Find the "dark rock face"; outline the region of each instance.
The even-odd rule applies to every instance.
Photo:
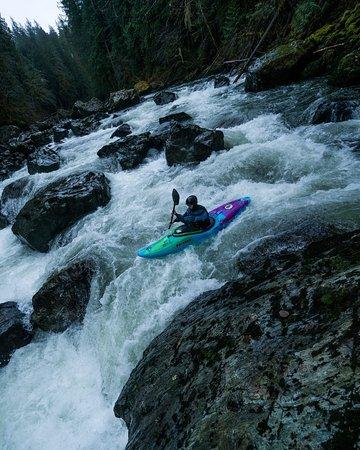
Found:
[[[99,113],[94,115],[87,117],[83,119],[73,120],[71,123],[71,130],[75,136],[84,136],[96,130],[99,126],[102,119],[106,117],[107,114]]]
[[[34,188],[34,182],[32,178],[28,176],[25,176],[7,185],[3,190],[0,203],[1,207],[1,214],[6,218],[9,223],[13,223],[17,214],[22,207],[26,201],[25,199],[31,194]]]
[[[57,126],[53,128],[53,138],[55,143],[60,143],[62,140],[67,138],[69,133],[69,130],[59,126]]]
[[[8,143],[9,140],[15,138],[19,136],[21,132],[20,128],[14,125],[5,125],[0,127],[0,144],[4,144]]]
[[[329,100],[325,99],[319,103],[311,118],[311,124],[317,124],[331,122],[339,122],[349,120],[353,118],[353,112],[357,105],[356,101],[342,100]]]
[[[9,361],[13,352],[17,349],[30,343],[33,335],[25,326],[23,322],[25,316],[18,308],[16,302],[8,302],[0,304],[0,367],[5,366]]]
[[[161,150],[162,143],[157,139],[153,138],[149,133],[142,133],[144,134],[130,136],[124,139],[116,141],[105,146],[100,149],[97,154],[101,158],[113,157],[117,160],[123,170],[129,170],[138,167],[146,157],[150,149],[154,149]]]
[[[78,119],[87,117],[94,114],[104,111],[105,107],[103,103],[99,99],[95,98],[93,98],[90,100],[85,102],[83,101],[76,101],[73,107],[72,116],[74,119]]]
[[[176,113],[172,114],[162,117],[159,119],[159,123],[161,124],[172,121],[179,122],[185,122],[191,120],[192,118],[190,115],[185,112],[179,112],[181,113]]]
[[[176,100],[177,98],[176,94],[171,92],[166,91],[162,91],[154,95],[153,99],[156,104],[159,105],[164,105],[172,102]]]
[[[42,287],[34,296],[32,300],[34,311],[31,317],[31,321],[34,327],[37,327],[45,331],[58,332],[62,332],[74,323],[82,323],[86,312],[86,307],[90,297],[91,283],[95,270],[91,262],[86,261],[84,262],[78,262],[59,272],[52,275]]]
[[[114,92],[110,94],[109,105],[111,111],[118,111],[123,109],[128,108],[137,104],[140,103],[140,98],[138,92],[134,89],[130,89],[126,90],[122,90]]]
[[[1,212],[0,213],[0,230],[6,228],[9,224],[7,217]]]
[[[11,231],[32,248],[39,251],[44,252],[48,251],[50,242],[54,239],[57,234],[61,232],[84,216],[95,211],[98,207],[105,206],[110,200],[110,183],[103,173],[95,172],[82,172],[56,181],[37,192],[35,196],[26,203],[17,216]]]
[[[166,147],[165,154],[168,165],[171,166],[177,164],[198,163],[208,158],[212,152],[224,149],[224,137],[222,132],[217,130],[208,130],[195,125],[184,125],[177,123],[172,125],[169,137],[166,143]]]
[[[304,66],[312,60],[312,54],[313,46],[311,43],[297,42],[292,43],[279,46],[273,51],[264,56],[258,66],[247,74],[245,82],[245,91],[250,92],[255,92],[290,83],[300,80],[302,76],[302,70]]]
[[[132,133],[130,125],[126,124],[123,124],[119,126],[111,136],[111,138],[118,137],[120,138],[125,137]]]
[[[60,169],[60,158],[57,152],[51,149],[44,148],[39,150],[28,157],[27,161],[27,165],[29,174],[42,173],[46,173],[54,171]]]
[[[52,135],[51,130],[44,130],[46,131],[41,131],[34,133],[30,135],[30,139],[33,144],[38,147],[46,145],[52,142]]]
[[[0,145],[0,181],[5,179],[12,175],[15,171],[19,170],[23,166],[25,161],[25,157],[23,153],[16,151],[10,147],[7,147]]]
[[[223,75],[218,75],[220,76],[216,76],[214,80],[214,88],[218,88],[231,85],[230,84],[230,82],[229,78]]]
[[[359,368],[359,286],[360,276],[359,265],[360,231],[325,238],[307,245],[304,249],[277,256],[279,265],[265,271],[266,259],[262,263],[254,277],[247,276],[199,297],[175,317],[166,330],[151,343],[123,389],[115,405],[115,415],[124,419],[129,429],[129,441],[126,449],[180,449],[319,448],[355,448],[359,438],[360,427],[358,406],[360,373]]]

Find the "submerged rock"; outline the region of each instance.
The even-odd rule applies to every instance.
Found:
[[[15,302],[6,302],[0,304],[0,367],[5,366],[9,361],[14,351],[30,343],[34,334],[26,328],[24,324],[25,315],[19,310]]]
[[[214,88],[218,88],[228,86],[230,85],[230,79],[224,75],[219,75],[215,77],[214,82]]]
[[[156,104],[159,105],[164,105],[172,102],[176,100],[177,99],[177,95],[174,93],[166,91],[162,91],[154,95],[153,99]]]
[[[224,136],[222,132],[217,130],[208,130],[195,125],[183,125],[178,123],[174,123],[171,128],[168,140],[167,139],[165,154],[167,162],[169,166],[179,164],[198,163],[208,158],[213,151],[218,151],[224,149]]]
[[[319,103],[314,111],[310,120],[311,124],[317,124],[331,122],[339,122],[349,120],[353,118],[355,108],[359,105],[355,101],[343,100],[342,99],[334,100],[324,99]]]
[[[27,161],[27,165],[29,174],[42,173],[46,173],[54,171],[60,169],[60,157],[56,151],[51,149],[43,148],[32,154],[28,157]]]
[[[87,101],[76,101],[73,107],[72,116],[72,118],[77,119],[79,119],[84,118],[97,113],[103,112],[105,108],[105,106],[103,102],[96,98],[92,98],[91,100]]]
[[[154,149],[161,150],[162,144],[159,140],[154,138],[148,133],[142,133],[144,134],[129,136],[120,140],[111,143],[101,148],[97,153],[100,158],[104,158],[111,157],[115,158],[123,170],[129,170],[138,167],[146,157],[150,149]]]
[[[185,112],[178,112],[180,113],[175,113],[159,118],[159,123],[161,124],[172,121],[178,122],[182,122],[191,120],[192,118],[190,115]]]
[[[294,41],[293,43],[281,45],[271,52],[265,55],[251,71],[246,75],[245,88],[246,92],[255,92],[268,89],[285,84],[291,83],[301,79],[303,67],[312,60],[314,44]]]
[[[14,224],[12,230],[20,239],[34,249],[43,252],[48,251],[50,243],[58,234],[73,224],[84,216],[95,211],[98,207],[105,206],[110,200],[110,183],[103,173],[97,172],[85,172],[74,174],[56,181],[37,192],[36,195],[25,204],[17,216]]]
[[[31,319],[32,325],[45,331],[57,332],[61,332],[67,329],[72,324],[82,322],[86,312],[86,308],[90,297],[91,283],[95,270],[92,263],[88,261],[78,262],[52,275],[35,295],[32,300],[34,310]]]
[[[261,274],[261,268],[255,280],[250,276],[228,283],[218,290],[206,293],[190,303],[146,349],[140,362],[131,374],[114,407],[115,415],[124,419],[129,429],[128,450],[155,449],[264,448],[355,448],[358,441],[360,428],[358,414],[360,372],[358,368],[359,342],[359,265],[360,231],[326,238],[281,257],[281,269]]]
[[[139,103],[140,103],[140,98],[138,92],[134,89],[130,89],[126,90],[122,90],[114,92],[110,94],[109,102],[109,106],[112,111],[116,111],[131,107]]]
[[[115,131],[111,136],[111,138],[118,137],[125,137],[132,133],[130,125],[126,124],[121,124]]]

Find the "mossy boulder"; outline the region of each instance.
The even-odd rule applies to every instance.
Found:
[[[139,81],[134,85],[134,89],[140,94],[144,94],[148,93],[151,89],[151,88],[150,84],[146,81],[142,80],[143,81]]]
[[[302,78],[302,73],[304,66],[311,62],[313,58],[313,54],[314,44],[310,41],[294,41],[288,44],[281,45],[263,57],[258,66],[247,75],[245,83],[245,90],[249,92],[255,92],[298,81]]]
[[[330,83],[336,86],[351,86],[360,84],[360,49],[359,49],[344,56],[340,61],[337,67],[334,71],[330,76]]]

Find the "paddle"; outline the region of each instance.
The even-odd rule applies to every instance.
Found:
[[[180,200],[180,196],[176,189],[173,189],[172,193],[173,203],[173,208],[171,216],[171,218],[168,229],[170,229],[172,224],[173,224],[173,219],[175,211],[175,207],[178,205],[179,205]]]

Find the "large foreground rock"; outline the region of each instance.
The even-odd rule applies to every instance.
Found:
[[[85,172],[69,176],[53,183],[38,191],[35,196],[26,203],[19,213],[11,230],[24,242],[34,249],[43,252],[48,251],[50,242],[61,232],[84,216],[95,211],[98,207],[105,206],[110,200],[110,183],[103,173],[95,172]]]
[[[97,113],[103,112],[105,108],[105,105],[100,100],[96,98],[92,98],[91,100],[87,101],[76,101],[73,107],[72,116],[75,120],[76,119],[84,118]]]
[[[213,151],[218,151],[224,149],[224,136],[222,132],[218,130],[208,130],[195,125],[183,125],[179,123],[174,123],[171,128],[168,140],[167,139],[165,154],[167,162],[169,166],[179,164],[198,163],[208,158]]]
[[[27,165],[29,174],[42,173],[48,173],[60,169],[60,157],[56,151],[52,149],[43,148],[37,151],[28,157],[27,161]]]
[[[106,158],[110,157],[115,158],[123,170],[129,170],[138,167],[146,157],[150,149],[160,150],[162,147],[162,143],[158,139],[154,138],[148,132],[137,135],[129,136],[124,139],[113,142],[101,148],[97,153],[100,158]]]
[[[124,419],[129,429],[129,441],[126,450],[165,449],[297,449],[304,448],[345,449],[356,448],[359,443],[360,421],[359,319],[360,235],[358,231],[323,239],[308,245],[302,250],[278,254],[277,266],[273,257],[271,270],[263,270],[268,267],[266,258],[259,266],[255,277],[249,276],[227,284],[218,290],[204,294],[179,313],[162,334],[155,338],[132,373],[115,405],[115,415]]]
[[[24,324],[25,315],[19,310],[15,302],[8,302],[0,304],[0,367],[5,366],[9,361],[11,356],[15,350],[26,345],[31,341],[33,334]]]
[[[91,283],[95,270],[91,262],[87,261],[76,263],[51,276],[38,292],[34,296],[32,300],[34,310],[31,319],[32,325],[45,331],[62,332],[74,323],[82,323],[86,312],[86,307],[90,297]]]
[[[140,103],[140,98],[138,92],[134,89],[130,89],[126,90],[122,90],[114,92],[110,94],[109,102],[109,106],[110,110],[114,111],[118,111],[123,109],[128,108],[137,104]]]

